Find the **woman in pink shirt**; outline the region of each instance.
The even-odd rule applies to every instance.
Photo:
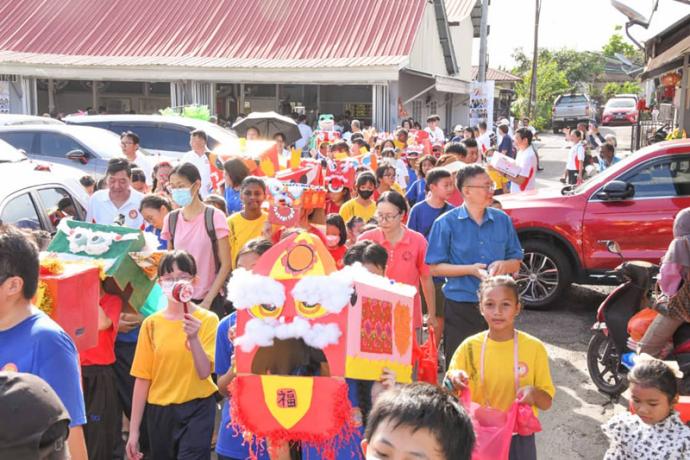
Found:
[[[161,235],[168,243],[167,250],[176,249],[185,250],[193,256],[197,263],[197,279],[194,292],[194,303],[205,309],[211,309],[221,317],[227,314],[224,308],[225,301],[222,292],[231,269],[230,250],[228,238],[229,231],[225,215],[217,209],[207,206],[202,202],[199,192],[201,185],[201,177],[197,167],[190,163],[184,163],[175,167],[171,172],[169,181],[172,199],[181,208],[166,215]],[[215,243],[212,241],[210,227],[206,220],[212,221]],[[175,219],[173,229],[170,223],[171,217]]]
[[[388,254],[388,261],[386,269],[386,276],[395,281],[417,287],[421,286],[426,302],[429,307],[429,321],[432,326],[436,326],[435,304],[435,290],[428,266],[424,262],[427,247],[427,243],[423,235],[407,228],[403,223],[408,210],[405,198],[400,194],[394,191],[389,191],[382,194],[377,203],[377,210],[375,216],[378,223],[378,228],[366,232],[359,236],[358,241],[368,240],[373,241],[383,246]],[[415,298],[414,319],[414,326],[419,329],[422,325],[421,299],[418,293]]]

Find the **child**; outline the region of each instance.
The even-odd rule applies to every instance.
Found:
[[[362,232],[361,230],[365,223],[363,219],[359,217],[353,217],[347,221],[346,225],[348,233],[348,237],[347,246],[350,247],[356,243],[357,239]]]
[[[367,240],[358,242],[348,249],[344,257],[344,265],[352,265],[356,262],[360,262],[370,272],[380,276],[385,276],[385,272],[388,259],[388,253],[384,247],[372,241]]]
[[[224,172],[224,180],[225,188],[224,197],[226,204],[226,210],[228,215],[238,212],[242,209],[241,190],[241,185],[244,180],[249,174],[249,169],[241,158],[234,158],[227,161],[223,164]]]
[[[574,130],[570,132],[570,140],[573,144],[569,152],[565,170],[566,184],[575,185],[582,182],[582,174],[584,166],[585,156],[585,148],[582,142],[583,138],[582,132],[578,130]]]
[[[346,245],[347,239],[347,230],[343,219],[338,213],[332,213],[327,216],[326,221],[326,241],[328,250],[336,263],[337,269],[342,269],[344,265],[342,260],[347,249]]]
[[[349,221],[353,217],[359,217],[366,221],[372,218],[376,211],[376,204],[372,197],[377,186],[376,177],[370,172],[364,172],[359,175],[356,180],[356,186],[357,196],[343,204],[340,209],[339,213],[345,221]]]
[[[148,186],[146,182],[146,175],[143,169],[137,168],[132,168],[131,183],[131,187],[141,193],[145,194],[149,192]]]
[[[261,236],[264,226],[268,219],[267,213],[263,211],[261,207],[266,198],[266,187],[264,182],[261,178],[254,176],[247,176],[242,182],[240,189],[240,197],[242,201],[242,210],[233,214],[227,219],[229,230],[229,241],[232,260],[232,268],[236,268],[237,257],[238,253],[247,241]]]
[[[217,194],[209,194],[203,201],[205,205],[216,208],[217,209],[227,216],[227,210],[226,200],[221,196]]]
[[[488,324],[488,331],[473,335],[464,340],[455,352],[449,366],[448,376],[456,389],[464,390],[470,388],[472,401],[506,412],[516,400],[533,406],[536,415],[537,409],[546,410],[550,408],[555,391],[550,374],[546,349],[541,341],[515,329],[514,322],[521,309],[517,283],[510,276],[494,276],[483,280],[478,291],[480,312]],[[510,447],[510,458],[516,460],[536,459],[536,447],[534,435],[526,436],[514,435]],[[519,389],[515,387],[515,371],[519,374]],[[484,380],[480,376],[480,369],[484,369]]]
[[[641,460],[646,459],[690,459],[690,428],[684,424],[673,408],[679,397],[678,380],[673,370],[661,360],[640,357],[638,362],[627,376],[630,383],[631,405],[634,413],[627,412],[617,415],[602,426],[603,433],[609,438],[610,445],[604,456],[604,460],[631,459]]]
[[[158,249],[166,250],[167,246],[167,241],[161,237],[162,229],[165,217],[172,210],[172,206],[169,200],[162,195],[152,194],[148,194],[141,199],[139,211],[147,224],[145,231],[154,233],[158,239],[159,243]]]
[[[212,378],[218,317],[213,313],[193,303],[182,304],[173,297],[172,289],[177,282],[184,281],[193,284],[197,282],[197,269],[195,259],[186,251],[177,250],[166,253],[161,259],[158,267],[159,283],[168,300],[167,308],[146,318],[142,325],[130,374],[137,378],[134,387],[129,439],[126,446],[128,458],[139,460],[143,456],[139,449],[139,436],[143,413],[146,406],[151,458],[186,458],[193,453],[195,458],[209,458],[215,415],[215,394],[217,390]]]
[[[235,374],[232,361],[234,352],[233,338],[236,321],[236,311],[219,322],[216,337],[215,362],[215,370],[218,376],[218,390],[224,397],[229,397],[227,388],[234,378]],[[216,448],[219,460],[232,460],[249,458],[249,444],[245,442],[242,433],[236,433],[231,425],[232,421],[229,410],[229,401],[223,402]],[[236,267],[251,270],[260,256],[271,248],[272,244],[269,240],[257,238],[246,243],[238,252],[235,262]],[[268,460],[267,449],[252,442],[252,449],[258,452],[258,460]]]
[[[470,460],[475,441],[471,420],[454,396],[435,386],[423,383],[415,383],[387,391],[378,398],[371,412],[362,443],[362,449],[367,460],[422,458],[432,460]]]
[[[96,182],[94,178],[92,176],[88,175],[83,175],[79,180],[80,183],[88,195],[90,197],[95,191],[96,186]]]

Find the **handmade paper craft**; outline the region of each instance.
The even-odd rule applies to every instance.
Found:
[[[519,165],[515,161],[515,160],[503,154],[498,152],[494,152],[491,158],[490,163],[493,168],[501,172],[510,176],[515,177],[519,176],[521,169]]]
[[[336,193],[341,191],[345,188],[352,190],[355,185],[355,173],[357,162],[345,160],[344,161],[332,160],[328,160],[326,168],[325,181],[326,187],[328,191]]]
[[[232,158],[241,158],[247,166],[251,175],[260,176],[272,177],[281,169],[276,141],[238,139],[238,141],[229,145],[222,145],[214,149],[214,153],[221,162],[227,161]],[[222,172],[222,164],[220,169]]]
[[[48,248],[48,252],[55,253],[62,261],[88,261],[98,264],[101,268],[101,277],[108,292],[121,296],[131,308],[137,311],[144,305],[155,281],[136,263],[135,258],[141,263],[141,255],[130,256],[130,253],[142,251],[146,245],[144,233],[138,230],[117,226],[109,226],[63,219],[58,226],[58,231]]]

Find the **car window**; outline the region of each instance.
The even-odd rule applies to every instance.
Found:
[[[622,177],[623,180],[634,185],[635,189],[635,198],[664,197],[690,196],[690,156],[683,155],[671,158],[664,158],[649,162],[636,169],[629,174]]]
[[[5,132],[0,134],[0,138],[13,146],[17,149],[21,149],[28,153],[36,153],[32,151],[32,146],[34,138],[34,133],[28,132]]]
[[[40,205],[43,209],[45,215],[47,215],[53,227],[56,228],[59,223],[63,218],[70,217],[78,220],[86,214],[83,209],[76,200],[75,201],[66,190],[56,187],[51,187],[38,190]]]
[[[636,104],[634,99],[630,98],[622,98],[620,99],[613,99],[608,101],[605,107],[612,108],[633,108]]]
[[[8,201],[5,205],[0,215],[0,221],[4,224],[12,224],[20,228],[36,230],[41,230],[40,220],[36,211],[33,201],[27,192]]]
[[[122,126],[113,124],[113,130],[121,127],[123,131],[131,130],[139,136],[140,140],[140,146],[145,149],[154,150],[164,150],[178,152],[186,152],[190,150],[190,130],[183,127],[176,128],[172,127],[149,125],[136,125]]]
[[[559,99],[558,104],[562,104],[587,103],[587,101],[586,97],[581,95],[577,96],[573,96],[567,95],[569,96],[562,96],[560,100]]]
[[[85,151],[85,148],[69,136],[57,133],[47,132],[39,133],[39,143],[38,154],[48,156],[64,158],[67,153],[74,150],[78,150]]]

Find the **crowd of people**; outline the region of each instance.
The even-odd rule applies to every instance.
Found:
[[[50,387],[30,378],[20,382],[10,373],[0,372],[0,417],[31,418],[34,409],[11,409],[12,387],[33,386],[50,396],[30,403],[53,407],[54,416],[34,420],[35,432],[25,438],[0,435],[2,458],[40,458],[45,451],[68,449],[73,459],[208,459],[214,447],[219,459],[246,459],[261,441],[234,430],[228,405],[228,386],[236,376],[233,364],[236,316],[225,292],[226,282],[236,268],[251,271],[259,258],[281,239],[295,232],[310,232],[322,240],[339,268],[359,263],[372,273],[418,288],[412,322],[420,340],[426,327],[434,328],[441,337],[440,361],[446,371],[443,388],[421,383],[396,385],[394,373],[386,370],[375,385],[347,381],[359,429],[356,437],[336,458],[387,458],[470,459],[477,435],[473,424],[485,408],[504,414],[516,405],[528,406],[533,416],[551,407],[555,393],[546,348],[539,339],[514,328],[522,307],[517,284],[511,276],[518,272],[523,253],[514,225],[495,197],[503,193],[522,193],[535,189],[539,162],[533,143],[537,134],[525,118],[514,131],[509,124],[499,122],[496,134],[482,122],[476,127],[456,127],[450,137],[438,126],[439,118],[431,115],[426,124],[432,152],[423,155],[407,150],[408,138],[418,123],[406,119],[389,138],[364,131],[356,119],[343,139],[317,145],[312,151],[302,142],[303,155],[327,163],[366,151],[376,153],[377,168],[359,165],[353,187],[327,187],[326,209],[302,210],[296,228],[281,228],[270,222],[266,208],[268,194],[264,179],[253,175],[239,157],[223,163],[224,182],[214,189],[205,132],[192,131],[189,151],[175,164],[165,161],[154,163],[140,151],[138,134],[126,131],[121,137],[123,156],[110,160],[103,180],[84,177],[81,183],[90,195],[86,218],[89,223],[126,226],[154,234],[164,255],[159,263],[157,282],[168,300],[163,308],[149,316],[130,309],[116,296],[103,292],[99,301],[99,345],[79,354],[68,335],[31,304],[39,278],[39,255],[30,235],[8,226],[0,227],[0,369],[39,375]],[[690,458],[690,430],[679,421],[671,406],[678,396],[677,381],[661,361],[641,362],[631,375],[634,414],[614,419],[603,428],[612,443],[606,458],[650,458],[629,452],[670,452],[668,458]],[[591,126],[587,140],[580,128],[567,133],[573,143],[563,179],[577,184],[585,175],[586,157],[596,150],[602,170],[617,161],[614,147]],[[513,434],[512,426],[508,433],[509,459],[537,459],[534,429]],[[259,458],[320,458],[309,446],[291,445],[280,450],[258,449]],[[193,284],[192,300],[187,311],[171,291],[179,280]],[[492,157],[498,152],[511,158],[519,169],[513,176],[493,167]],[[461,405],[458,395],[482,407],[474,411],[471,404]],[[257,138],[261,133],[254,128],[246,137]],[[660,445],[670,435],[673,448]]]

